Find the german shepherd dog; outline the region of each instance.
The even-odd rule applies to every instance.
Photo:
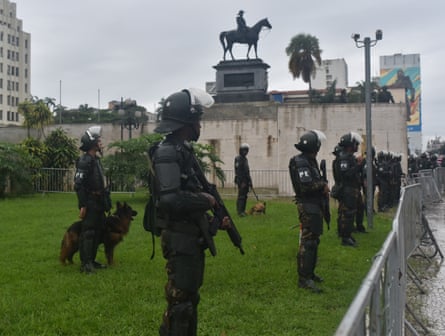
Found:
[[[113,214],[106,217],[105,222],[105,226],[101,240],[104,245],[108,265],[113,265],[114,250],[117,245],[122,241],[124,236],[129,232],[131,222],[137,214],[137,211],[133,210],[125,201],[124,203],[116,202],[116,210]],[[62,240],[59,261],[66,266],[66,263],[72,264],[74,255],[79,249],[79,241],[81,230],[81,221],[77,221],[70,226],[65,233]]]

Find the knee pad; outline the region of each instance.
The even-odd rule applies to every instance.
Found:
[[[189,323],[188,322],[193,316],[193,305],[191,301],[186,301],[188,302],[183,302],[176,304],[172,306],[170,311],[170,315],[173,321],[179,324]]]
[[[316,240],[306,240],[304,243],[305,250],[316,250],[318,246],[318,242],[320,241]]]
[[[81,238],[86,239],[92,239],[90,240],[94,239],[95,235],[95,231],[93,230],[88,230],[81,233]]]

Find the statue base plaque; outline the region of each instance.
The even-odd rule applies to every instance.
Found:
[[[216,70],[216,91],[215,102],[220,103],[258,101],[266,101],[270,99],[267,93],[268,82],[267,75],[267,70],[270,66],[259,59],[253,59],[251,60],[244,60],[222,61],[217,65],[213,66]]]

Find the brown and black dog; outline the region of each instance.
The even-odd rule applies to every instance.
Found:
[[[108,265],[113,265],[114,250],[117,244],[118,244],[122,241],[124,236],[129,232],[131,222],[137,214],[137,211],[133,210],[126,202],[123,203],[117,202],[115,212],[111,215],[106,217],[105,223],[105,227],[101,241],[104,245]],[[74,254],[79,250],[79,240],[81,229],[81,221],[77,221],[70,226],[65,233],[62,241],[60,255],[59,259],[61,263],[65,265],[67,262],[72,265]]]

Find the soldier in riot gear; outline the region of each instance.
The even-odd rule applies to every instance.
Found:
[[[172,94],[164,101],[161,113],[161,122],[154,131],[166,135],[163,141],[152,146],[149,150],[151,170],[154,175],[153,195],[156,206],[156,226],[160,232],[163,255],[167,262],[166,267],[168,279],[165,289],[167,306],[159,332],[161,336],[175,335],[193,336],[197,334],[197,307],[200,299],[199,290],[203,282],[205,256],[204,251],[213,241],[211,235],[215,234],[218,228],[223,227],[226,223],[209,222],[206,212],[215,207],[216,201],[212,195],[202,192],[202,186],[197,178],[193,165],[195,155],[190,141],[197,141],[200,135],[200,120],[204,107],[210,107],[213,103],[213,98],[203,91],[196,89],[186,89]]]
[[[92,126],[86,130],[84,134],[81,138],[81,144],[80,148],[84,153],[78,160],[76,164],[76,171],[74,181],[80,212],[79,216],[82,220],[79,245],[79,249],[81,264],[81,271],[88,274],[93,273],[99,268],[105,268],[105,266],[95,261],[97,250],[104,227],[105,216],[105,212],[110,210],[109,206],[110,202],[107,198],[109,194],[105,190],[104,178],[102,166],[98,154],[102,152],[101,143],[101,126]]]
[[[399,202],[401,191],[401,186],[402,178],[404,175],[403,170],[401,165],[401,161],[402,157],[400,153],[394,153],[391,160],[391,205],[397,205]]]
[[[247,156],[250,147],[247,143],[243,143],[239,149],[239,155],[235,157],[234,163],[235,177],[235,182],[238,188],[237,207],[237,211],[238,215],[242,217],[246,216],[246,212],[245,212],[249,189],[252,187],[252,182]]]
[[[361,185],[360,173],[362,170],[362,158],[357,159],[354,154],[358,149],[361,139],[360,135],[354,132],[349,132],[341,137],[338,145],[342,149],[336,158],[333,163],[335,184],[339,187],[340,191],[337,198],[339,202],[337,224],[338,222],[338,231],[342,245],[356,247],[356,242],[352,235],[354,228],[354,222],[360,201],[363,202],[360,191]],[[363,224],[358,223],[358,230],[364,231]]]
[[[323,229],[323,219],[322,206],[323,198],[329,194],[329,189],[326,181],[322,180],[316,156],[321,146],[321,141],[327,139],[321,131],[313,130],[302,135],[295,147],[302,153],[291,158],[289,164],[289,170],[292,183],[295,193],[295,201],[299,212],[300,228],[300,238],[299,249],[297,257],[297,268],[299,279],[299,287],[308,289],[314,292],[322,291],[316,286],[315,282],[321,282],[323,279],[314,273],[317,259],[318,247]]]
[[[389,160],[390,154],[385,151],[380,151],[377,156],[377,177],[379,190],[378,197],[378,211],[383,212],[391,207],[391,193],[390,184],[392,173],[390,164]]]
[[[425,153],[422,153],[418,162],[418,170],[424,170],[431,169],[431,162],[430,160],[427,152],[423,152]]]
[[[438,156],[436,154],[432,154],[430,158],[430,169],[434,169],[438,167],[439,166],[437,160],[438,160]]]
[[[372,147],[371,157],[372,157],[371,165],[372,179],[372,208],[374,212],[374,199],[375,191],[377,183],[377,176],[376,155],[376,151],[374,147]],[[368,168],[367,163],[366,156],[363,160],[362,177],[362,183],[364,210],[367,211],[367,206],[366,208],[367,200],[367,166]],[[368,153],[366,152],[365,152],[365,156]]]
[[[418,173],[418,161],[415,155],[414,154],[410,154],[408,158],[408,177],[412,179],[413,175]]]

